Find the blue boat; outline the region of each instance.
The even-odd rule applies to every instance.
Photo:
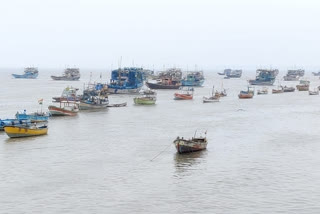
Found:
[[[15,114],[17,120],[30,120],[32,122],[44,122],[48,121],[50,115],[47,113],[38,113],[38,112],[30,114],[27,114],[25,110],[23,111],[25,112],[21,113],[17,112],[16,115]]]
[[[4,127],[7,126],[17,125],[31,123],[31,121],[29,120],[25,120],[11,119],[7,119],[1,120],[0,118],[0,131],[4,131]]]
[[[181,81],[182,86],[202,86],[204,82],[205,78],[204,80],[203,72],[199,71],[201,72],[193,72],[189,73],[186,77],[184,77]]]
[[[277,69],[273,70],[262,69],[258,69],[257,71],[256,78],[255,80],[249,80],[249,84],[252,85],[273,85],[275,81],[277,74],[278,76],[279,71]]]
[[[27,67],[26,69],[25,67],[24,74],[21,75],[17,74],[13,74],[11,75],[15,78],[32,79],[36,79],[37,78],[39,73],[37,68],[33,67]]]
[[[110,84],[108,84],[108,92],[110,93],[119,94],[123,94],[138,93],[141,88],[143,85],[143,69],[141,68],[131,67],[129,68],[128,68],[113,70],[111,76]]]

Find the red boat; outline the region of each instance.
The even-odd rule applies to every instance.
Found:
[[[174,94],[174,99],[177,100],[192,100],[193,98],[193,90],[194,92],[193,88],[183,88],[182,87],[181,92],[177,93]]]

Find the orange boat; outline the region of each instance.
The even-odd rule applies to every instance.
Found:
[[[192,100],[193,98],[193,93],[194,89],[192,88],[181,88],[181,92],[177,93],[174,94],[174,99],[177,100]]]
[[[238,94],[239,99],[249,99],[253,98],[254,94],[254,91],[248,87],[248,90],[246,91],[240,91],[239,96]]]

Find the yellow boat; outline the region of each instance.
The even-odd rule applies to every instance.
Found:
[[[10,138],[27,137],[43,135],[47,134],[48,130],[48,126],[44,125],[39,127],[33,126],[28,126],[30,127],[24,126],[6,126],[5,125],[4,130],[6,133]]]

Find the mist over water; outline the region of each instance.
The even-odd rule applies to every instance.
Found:
[[[240,90],[245,90],[247,86],[247,79],[255,77],[255,71],[244,71],[242,79],[223,80],[217,73],[218,69],[204,72],[206,79],[203,87],[195,88],[195,100],[183,101],[173,100],[174,90],[158,90],[158,98],[155,106],[134,106],[133,101],[134,95],[109,95],[110,103],[128,102],[128,106],[121,108],[110,108],[103,111],[82,112],[76,117],[50,118],[48,135],[44,136],[10,140],[4,132],[0,133],[0,212],[7,213],[150,213],[319,213],[320,183],[320,135],[317,128],[320,124],[319,117],[320,96],[309,96],[307,92],[299,92],[279,94],[270,94],[257,96],[250,100],[239,100],[237,96]],[[1,69],[0,118],[13,117],[16,112],[25,110],[32,112],[40,109],[37,102],[40,97],[44,99],[44,109],[51,104],[51,97],[60,95],[63,89],[68,86],[83,88],[83,84],[88,82],[92,70],[92,81],[100,81],[99,76],[102,71],[102,82],[109,81],[110,71],[81,69],[81,80],[76,82],[52,81],[49,76],[63,71],[41,69],[37,80],[13,79],[9,74],[23,72],[17,69],[8,71]],[[208,147],[206,151],[183,155],[178,155],[172,142],[177,136],[192,137],[196,129],[208,130]],[[213,83],[218,90],[223,85],[229,94],[218,103],[202,104],[202,97],[210,95]],[[320,85],[320,80],[307,71],[304,78],[311,80],[310,90]],[[297,82],[280,82],[284,85],[295,86]],[[284,74],[283,70],[277,77],[281,78]]]

